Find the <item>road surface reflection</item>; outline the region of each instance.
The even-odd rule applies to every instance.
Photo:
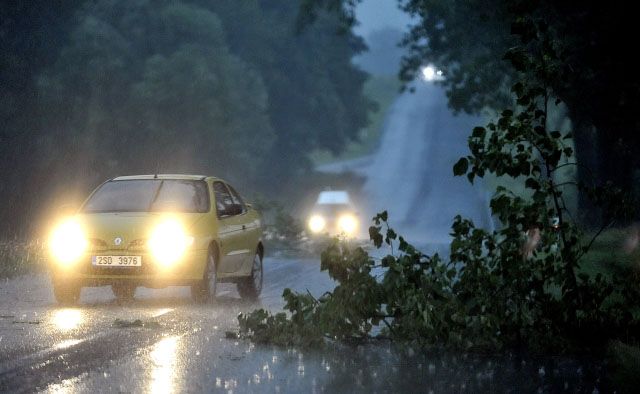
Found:
[[[80,327],[84,320],[83,313],[81,309],[73,308],[65,308],[63,309],[59,309],[54,311],[52,315],[52,320],[54,325],[58,330],[63,331],[68,331],[76,329]]]
[[[169,336],[156,343],[149,355],[152,367],[149,391],[151,393],[170,393],[174,392],[174,383],[176,372],[176,356],[180,340],[180,336]]]

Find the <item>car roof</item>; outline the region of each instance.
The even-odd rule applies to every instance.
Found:
[[[350,204],[350,200],[349,195],[346,191],[323,191],[319,193],[316,204]]]
[[[210,178],[215,179],[219,178],[201,175],[179,174],[149,174],[147,175],[135,175],[121,176],[111,179],[116,181],[125,180],[136,180],[159,179],[163,179],[186,180],[204,180]]]

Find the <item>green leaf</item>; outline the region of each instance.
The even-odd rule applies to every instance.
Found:
[[[370,226],[369,229],[369,236],[372,241],[377,248],[381,247],[381,246],[383,242],[383,237],[381,233],[380,232],[380,228],[375,226]]]
[[[563,151],[564,153],[567,157],[571,157],[573,154],[573,149],[569,147],[565,147]]]
[[[472,132],[472,137],[477,138],[484,138],[485,134],[486,136],[486,131],[484,127],[474,127],[473,131]]]
[[[455,176],[459,176],[463,175],[467,172],[469,164],[468,159],[463,157],[455,164],[453,168],[453,172]]]
[[[467,179],[468,177],[469,182],[473,184],[474,179],[475,177],[475,173],[473,172],[471,172],[467,174]]]
[[[525,182],[525,187],[531,189],[535,190],[539,190],[540,189],[540,185],[538,181],[536,179],[532,178],[527,178]]]

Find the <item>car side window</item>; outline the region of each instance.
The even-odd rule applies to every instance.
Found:
[[[215,196],[216,206],[217,213],[219,217],[224,216],[228,216],[231,209],[234,203],[232,198],[228,190],[225,185],[221,182],[214,182],[213,187]]]
[[[234,204],[236,204],[241,207],[241,213],[245,213],[247,211],[246,206],[242,198],[241,197],[233,187],[229,185],[227,185],[227,186],[229,190]]]

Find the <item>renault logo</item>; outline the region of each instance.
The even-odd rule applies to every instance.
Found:
[[[117,246],[121,245],[123,240],[121,237],[116,237],[114,240],[114,244]]]

